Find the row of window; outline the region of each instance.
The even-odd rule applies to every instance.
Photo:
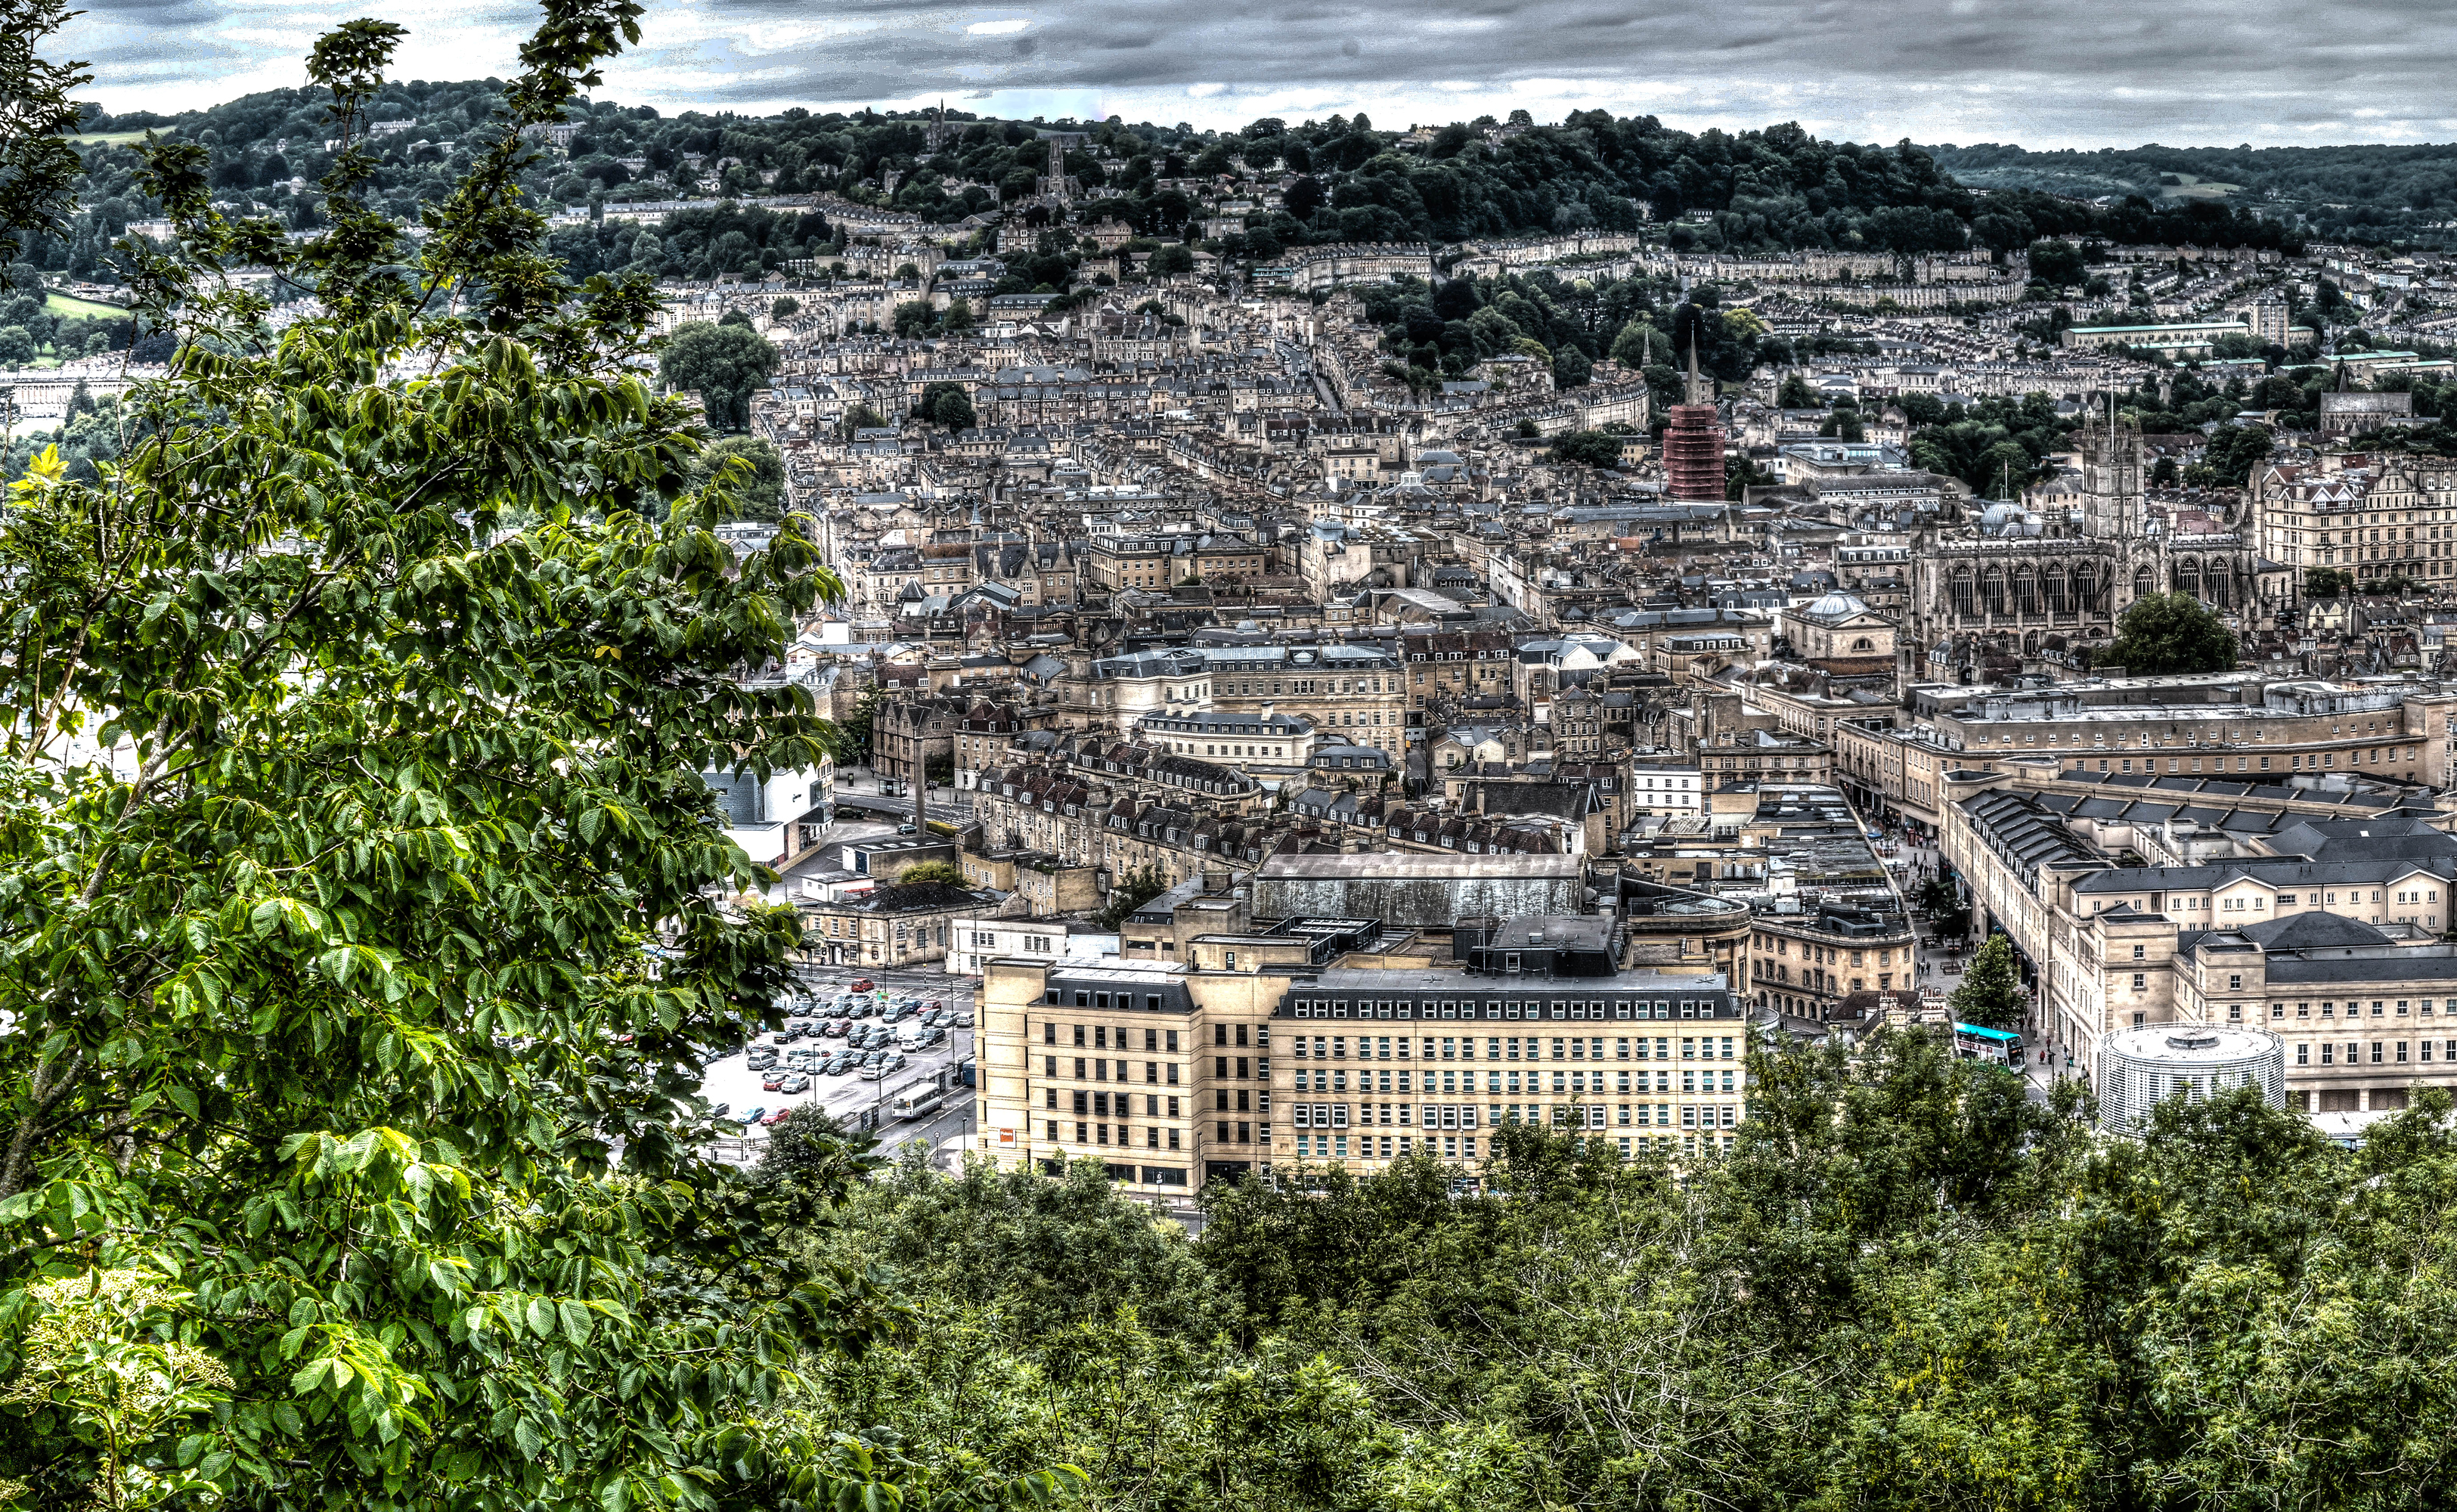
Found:
[[[1605,1060],[1605,1037],[1486,1037],[1482,1059],[1489,1061],[1543,1060],[1548,1044],[1552,1060]],[[1478,1060],[1475,1037],[1422,1037],[1420,1056],[1412,1055],[1413,1037],[1396,1037],[1396,1059]],[[1735,1060],[1739,1037],[1727,1035],[1680,1037],[1680,1060]],[[1293,1060],[1348,1060],[1349,1036],[1297,1035],[1291,1039]],[[1672,1060],[1673,1037],[1614,1037],[1615,1060]],[[1394,1060],[1393,1037],[1356,1035],[1356,1060]]]
[[[1112,1061],[1105,1057],[1087,1059],[1079,1057],[1073,1060],[1073,1080],[1132,1082],[1132,1063],[1125,1060]],[[1181,1077],[1179,1062],[1145,1062],[1145,1083],[1159,1086],[1165,1080],[1167,1085],[1179,1085]],[[1059,1079],[1061,1062],[1059,1057],[1048,1056],[1044,1058],[1044,1075],[1051,1080]]]
[[[1071,992],[1071,1005],[1081,1007],[1132,1009],[1138,1006],[1136,993],[1125,991],[1099,991],[1078,988]],[[1047,986],[1044,991],[1044,1004],[1060,1005],[1066,1000],[1066,990],[1057,986]],[[1143,994],[1140,1007],[1147,1011],[1161,1011],[1164,998],[1158,994]]]
[[[2368,1065],[2405,1064],[2409,1059],[2409,1042],[2368,1042]],[[2457,1040],[2439,1042],[2426,1040],[2415,1042],[2417,1060],[2423,1063],[2433,1062],[2435,1046],[2439,1046],[2443,1061],[2457,1063]],[[2344,1042],[2343,1064],[2350,1067],[2364,1063],[2363,1053],[2365,1042]],[[2324,1067],[2337,1065],[2338,1042],[2318,1042],[2318,1065]],[[2300,1067],[2313,1065],[2314,1042],[2302,1042],[2296,1045],[2295,1064]]]
[[[1134,1093],[1075,1090],[1072,1094],[1072,1110],[1080,1115],[1087,1112],[1100,1117],[1109,1116],[1113,1110],[1118,1117],[1131,1117]],[[1145,1094],[1145,1117],[1176,1119],[1182,1115],[1180,1097]],[[1045,1089],[1045,1107],[1053,1111],[1061,1107],[1059,1090],[1053,1087]]]
[[[1605,1091],[1608,1076],[1614,1079],[1613,1091],[1672,1091],[1674,1072],[1667,1067],[1649,1070],[1556,1069],[1551,1070],[1551,1089],[1557,1092]],[[1477,1072],[1426,1069],[1413,1088],[1409,1070],[1374,1070],[1358,1068],[1354,1088],[1361,1092],[1476,1092]],[[1350,1087],[1348,1069],[1317,1067],[1296,1070],[1293,1087],[1298,1092],[1348,1091]],[[1487,1070],[1484,1089],[1490,1093],[1543,1090],[1543,1070]],[[1678,1073],[1682,1091],[1715,1091],[1719,1073],[1722,1091],[1735,1090],[1739,1072],[1728,1067],[1719,1069],[1684,1068]]]
[[[1089,1048],[1128,1050],[1133,1030],[1128,1026],[1088,1025]],[[1160,1029],[1156,1026],[1142,1026],[1142,1048],[1147,1052],[1165,1051],[1175,1054],[1180,1048],[1180,1029]],[[1060,1045],[1060,1025],[1054,1022],[1044,1022],[1044,1045]],[[1087,1047],[1087,1025],[1072,1025],[1072,1045],[1076,1047]],[[1244,1026],[1240,1025],[1237,1044],[1244,1045]],[[1268,1045],[1268,1029],[1263,1042]]]
[[[1518,1020],[1521,1019],[1585,1020],[1671,1019],[1676,1015],[1683,1020],[1725,1016],[1721,999],[1612,1000],[1486,1000],[1481,1006],[1468,1000],[1439,1000],[1419,1005],[1412,1002],[1296,999],[1291,1005],[1292,1016],[1299,1019],[1456,1019]]]
[[[2337,1005],[2333,1001],[2319,1004],[2318,1017],[2324,1019],[2337,1017]],[[2344,1017],[2355,1018],[2363,1015],[2363,1003],[2349,1000],[2344,1005]],[[2295,1005],[2295,1018],[2303,1019],[2313,1017],[2311,1002],[2299,1002]],[[2435,1014],[2434,1000],[2421,999],[2416,1009],[2422,1017]],[[2409,1000],[2394,1000],[2395,1016],[2406,1016],[2409,1011]],[[2373,1000],[2370,1004],[2371,1016],[2383,1016],[2385,1011],[2385,1000]],[[2286,1005],[2280,1003],[2272,1005],[2272,1019],[2283,1019],[2286,1015]],[[2238,1018],[2240,1005],[2229,1005],[2231,1018]],[[2457,1014],[2457,998],[2448,1001],[2449,1011]]]
[[[2289,770],[2335,768],[2336,753],[2292,755]],[[2402,757],[2396,748],[2386,748],[2387,760],[2413,760],[2414,748],[2406,748]],[[2252,770],[2249,756],[2236,756],[2235,770],[2241,773]],[[2225,756],[2212,756],[2210,771],[2225,772]],[[2134,758],[2120,758],[2118,765],[2121,774],[2132,774],[2135,770]],[[2142,758],[2141,768],[2146,774],[2158,771],[2157,757]],[[2272,771],[2272,756],[2264,755],[2259,757],[2259,771]],[[2180,758],[2168,757],[2167,773],[2176,774],[2181,771]],[[2110,758],[2098,757],[2095,769],[2101,774],[2110,772]],[[2349,752],[2349,765],[2363,764],[2364,752]],[[2369,752],[2370,762],[2377,765],[2383,760],[2384,750],[2375,749]],[[2191,759],[2191,771],[2198,774],[2202,770],[2200,757]],[[2086,757],[2077,764],[2077,769],[2086,769],[2090,763]]]
[[[1473,1135],[1361,1135],[1314,1133],[1295,1136],[1297,1159],[1351,1159],[1351,1141],[1355,1144],[1355,1158],[1388,1160],[1412,1154],[1416,1138],[1420,1137],[1427,1152],[1447,1159],[1476,1160],[1477,1138]],[[1652,1152],[1698,1154],[1702,1149],[1710,1154],[1718,1148],[1716,1136],[1695,1133],[1678,1136],[1623,1135],[1617,1140],[1622,1156]],[[1733,1149],[1735,1135],[1725,1134],[1720,1137],[1720,1149],[1726,1153]]]
[[[1074,1125],[1074,1143],[1127,1146],[1133,1144],[1133,1127],[1123,1124],[1114,1126],[1115,1139],[1111,1138],[1113,1126],[1105,1123],[1088,1124],[1077,1121]],[[1153,1126],[1145,1128],[1145,1148],[1152,1150],[1181,1150],[1182,1131],[1175,1128],[1163,1129]],[[1062,1125],[1055,1121],[1045,1121],[1046,1137],[1052,1144],[1062,1140]]]
[[[1677,1127],[1687,1129],[1737,1127],[1741,1111],[1739,1104],[1620,1103],[1616,1104],[1485,1104],[1484,1124],[1549,1123],[1557,1127],[1601,1129],[1612,1127]],[[1480,1126],[1477,1104],[1353,1104],[1353,1126],[1472,1129]],[[1290,1106],[1291,1127],[1298,1129],[1352,1128],[1352,1104],[1299,1103]]]

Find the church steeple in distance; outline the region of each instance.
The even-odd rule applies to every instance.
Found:
[[[1683,404],[1673,405],[1662,442],[1662,456],[1670,497],[1683,502],[1722,502],[1725,495],[1724,436],[1711,391],[1700,369],[1699,342],[1703,340],[1703,312],[1686,303],[1676,314],[1672,337],[1677,346],[1686,335],[1688,349]]]

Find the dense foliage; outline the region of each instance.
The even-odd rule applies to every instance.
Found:
[[[2132,149],[2037,151],[2004,143],[1930,148],[1942,169],[1972,187],[2039,191],[2078,199],[2143,197],[2163,217],[2193,217],[2198,204],[2220,204],[2239,196],[2272,216],[2293,217],[2316,239],[2441,241],[2457,200],[2457,151],[2447,145],[2343,145],[2302,147],[2172,148],[2154,144]]]
[[[1927,150],[1823,141],[1789,124],[1741,134],[1675,132],[1652,117],[1577,112],[1557,126],[1485,117],[1420,135],[1377,131],[1364,114],[1295,124],[1269,117],[1228,134],[1141,123],[996,121],[953,113],[936,150],[922,115],[790,110],[767,118],[690,112],[674,116],[601,100],[567,106],[568,140],[519,167],[519,183],[535,198],[579,208],[685,197],[839,193],[952,226],[1019,201],[1037,225],[1048,217],[1032,200],[1049,157],[1043,132],[1063,128],[1089,137],[1063,157],[1096,216],[1119,217],[1144,237],[1176,241],[1199,231],[1197,187],[1239,180],[1290,187],[1221,246],[1228,256],[1268,260],[1297,245],[1342,240],[1435,240],[1666,225],[1680,249],[1830,248],[1897,253],[2020,249],[2042,238],[2227,246],[2294,244],[2288,228],[2204,199],[2160,207],[2135,197],[2109,208],[2023,190],[1982,199],[1953,181]],[[31,245],[30,259],[45,269],[99,270],[112,238],[162,207],[140,180],[134,139],[149,130],[205,149],[208,187],[225,203],[308,229],[323,223],[320,180],[334,154],[319,90],[273,90],[181,115],[90,111],[83,138],[86,209]],[[765,271],[842,252],[823,217],[714,204],[682,212],[653,230],[617,221],[557,226],[552,245],[581,275],[634,266],[683,278]],[[502,81],[384,81],[369,103],[370,199],[399,218],[447,197],[504,97]],[[1045,269],[1017,285],[1065,287]]]
[[[2150,593],[2135,600],[2117,620],[2116,639],[2093,657],[2096,665],[2117,666],[2134,675],[2193,674],[2233,670],[2240,651],[2238,638],[2217,612],[2187,592]]]
[[[1321,1170],[1281,1188],[1213,1188],[1191,1243],[1078,1165],[1060,1179],[972,1168],[951,1180],[911,1162],[856,1197],[846,1223],[806,1243],[835,1264],[890,1266],[924,1320],[911,1339],[818,1371],[812,1404],[921,1440],[965,1444],[994,1468],[1063,1459],[1085,1467],[1091,1505],[1125,1512],[1288,1508],[1514,1512],[1568,1507],[1954,1507],[2071,1509],[2260,1504],[2374,1508],[2435,1506],[2457,1455],[2444,1425],[2457,1402],[2450,1257],[2457,1165],[2447,1095],[2427,1092],[2354,1155],[2325,1143],[2303,1119],[2246,1101],[2168,1105],[2142,1141],[2099,1141],[2070,1100],[2035,1102],[2009,1072],[1948,1057],[1930,1037],[1886,1034],[1857,1064],[1829,1049],[1760,1061],[1755,1108],[1733,1153],[1683,1170],[1511,1126],[1472,1193],[1459,1171],[1419,1157],[1367,1180]]]
[[[738,672],[780,656],[796,616],[839,590],[797,516],[760,552],[736,555],[714,534],[758,469],[737,458],[694,480],[710,433],[636,376],[655,301],[639,280],[568,282],[517,193],[524,126],[553,120],[636,30],[629,0],[550,0],[502,109],[418,245],[370,204],[366,112],[400,30],[360,20],[321,39],[310,61],[342,145],[323,184],[330,230],[303,240],[212,210],[209,154],[186,141],[149,150],[141,182],[177,221],[179,248],[136,268],[139,310],[178,339],[170,372],[112,411],[116,461],[37,457],[0,515],[0,1496],[45,1507],[665,1508],[1026,1505],[1056,1494],[1066,1471],[984,1477],[963,1456],[854,1435],[848,1419],[783,1412],[809,1365],[901,1327],[905,1311],[869,1276],[777,1260],[774,1234],[821,1229],[857,1161],[815,1183],[752,1183],[702,1157],[714,1127],[694,1089],[707,1052],[770,1025],[801,929],[723,830],[704,772],[807,768],[834,744],[801,692],[744,689]],[[215,276],[250,260],[320,292],[320,313],[276,330],[265,300]],[[41,129],[46,84],[24,54],[54,11],[0,52],[14,130]],[[0,225],[42,225],[0,189]]]

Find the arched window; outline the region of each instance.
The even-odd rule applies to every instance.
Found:
[[[2005,573],[2001,567],[1992,566],[1985,570],[1982,580],[1982,598],[1986,612],[1992,616],[2003,614],[2007,609]]]
[[[1872,640],[1864,636],[1855,640],[1852,649],[1856,652],[1873,652]]]
[[[1952,611],[1957,617],[1968,617],[1973,612],[1972,594],[1973,582],[1972,570],[1966,566],[1955,570],[1951,579],[1950,590]]]
[[[2233,596],[2233,583],[2231,570],[2225,565],[2211,563],[2204,580],[2204,593],[2207,601],[2215,607],[2224,609],[2231,607]]]
[[[2015,613],[2025,617],[2035,616],[2039,611],[2039,596],[2036,571],[2030,564],[2023,564],[2016,569],[2013,581]]]
[[[2133,591],[2135,598],[2146,597],[2155,591],[2155,580],[2150,570],[2146,565],[2137,569],[2135,575]]]
[[[2190,559],[2184,559],[2177,563],[2174,569],[2174,590],[2196,597],[2200,597],[2200,576],[2198,563]]]

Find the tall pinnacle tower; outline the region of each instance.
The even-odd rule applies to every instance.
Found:
[[[1721,502],[1725,498],[1724,433],[1719,423],[1719,414],[1698,367],[1698,321],[1703,318],[1693,308],[1686,312],[1690,336],[1683,404],[1672,406],[1669,425],[1662,438],[1663,460],[1672,499],[1686,502]]]

